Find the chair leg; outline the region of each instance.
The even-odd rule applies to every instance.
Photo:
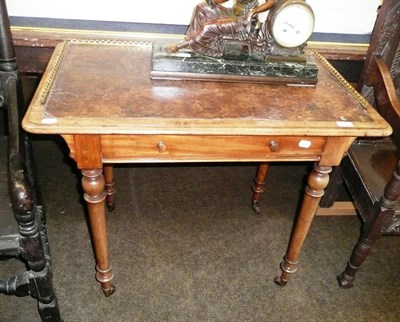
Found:
[[[44,227],[42,223],[42,213],[40,207],[36,207],[36,211],[32,211],[33,217],[32,229],[28,230],[33,236],[27,236],[21,235],[20,240],[20,247],[21,251],[20,256],[27,262],[28,270],[19,273],[10,277],[6,280],[0,280],[0,293],[22,297],[29,295],[37,300],[38,306],[38,311],[43,321],[56,322],[62,321],[57,301],[52,284],[52,272],[50,262],[50,256],[47,245],[47,237],[45,236]],[[28,227],[27,223],[19,221],[20,231],[24,228]],[[20,220],[23,217],[15,217]]]
[[[62,321],[61,316],[60,318],[60,313],[56,297],[53,301],[47,304],[40,302],[38,302],[38,311],[42,320],[42,321],[51,322],[57,322]]]
[[[30,295],[36,298],[38,302],[38,311],[41,317],[42,321],[58,322],[62,321],[58,304],[58,302],[53,290],[52,279],[52,271],[49,263],[44,270],[40,272],[29,272],[29,281]]]
[[[14,295],[20,297],[28,296],[29,295],[37,300],[37,305],[38,311],[41,317],[42,321],[54,322],[58,322],[62,321],[58,304],[57,299],[53,291],[52,280],[52,275],[50,265],[47,265],[45,269],[40,272],[30,271],[25,271],[11,277],[6,280],[0,280],[0,293],[8,295]]]
[[[254,180],[254,184],[252,187],[253,192],[252,197],[252,206],[256,214],[260,214],[261,213],[261,209],[259,205],[259,201],[261,198],[262,193],[265,191],[265,178],[268,170],[269,164],[267,163],[262,163],[258,165],[256,176]]]
[[[341,274],[336,277],[340,287],[345,288],[349,288],[354,287],[355,275],[367,257],[370,251],[372,246],[375,242],[382,234],[383,219],[387,212],[381,210],[377,215],[371,216],[367,222],[365,222],[360,238],[354,248],[349,261],[347,264],[346,268]]]
[[[346,288],[350,288],[354,285],[355,275],[358,270],[368,255],[372,246],[377,239],[381,236],[384,229],[385,221],[386,218],[392,218],[394,214],[394,210],[393,210],[400,195],[400,161],[391,179],[385,188],[384,194],[379,203],[380,209],[375,214],[368,217],[364,225],[360,238],[353,251],[350,259],[344,272],[341,273],[337,278],[340,287]]]
[[[333,167],[333,169],[330,175],[330,180],[328,185],[326,189],[325,188],[325,193],[324,195],[321,199],[319,206],[323,208],[327,208],[332,207],[335,202],[336,201],[339,194],[340,187],[343,185],[343,180],[339,166],[335,167]]]
[[[113,211],[116,207],[115,202],[115,196],[116,192],[114,178],[113,170],[113,166],[111,165],[104,165],[103,168],[103,172],[105,181],[106,199],[106,204],[109,211]]]

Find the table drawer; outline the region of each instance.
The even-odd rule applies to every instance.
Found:
[[[212,161],[239,161],[288,160],[317,160],[323,151],[326,141],[326,137],[295,137],[287,136],[283,137],[249,136],[203,136],[197,135],[193,136],[175,135],[102,135],[101,140],[103,162],[159,162]]]

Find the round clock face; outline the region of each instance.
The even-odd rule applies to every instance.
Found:
[[[311,8],[307,5],[303,3],[289,3],[275,14],[272,23],[272,28],[271,32],[275,41],[282,47],[291,48],[299,46],[306,42],[312,34],[314,27],[314,15]]]

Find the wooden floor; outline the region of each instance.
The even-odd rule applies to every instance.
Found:
[[[336,201],[333,206],[328,208],[319,208],[316,213],[317,216],[355,216],[357,215],[357,211],[353,202],[351,201]]]

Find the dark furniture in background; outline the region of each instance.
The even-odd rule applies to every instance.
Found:
[[[0,136],[0,175],[1,179],[0,190],[0,258],[4,260],[12,258],[20,258],[26,265],[26,270],[0,280],[0,293],[9,295],[24,296],[30,295],[38,301],[38,310],[43,321],[61,321],[60,314],[52,283],[52,278],[49,252],[44,220],[44,212],[34,171],[34,163],[29,139],[20,127],[21,119],[24,112],[24,103],[20,77],[17,66],[5,1],[0,0],[0,107],[7,109],[8,128],[7,135]]]
[[[321,203],[322,208],[332,206],[338,194],[338,186],[344,181],[355,203],[363,223],[360,238],[354,249],[350,259],[344,272],[338,276],[339,285],[347,288],[353,286],[356,273],[366,258],[374,242],[382,235],[400,235],[400,203],[398,199],[400,192],[400,168],[399,157],[400,131],[400,105],[399,101],[400,93],[400,2],[396,0],[385,0],[380,10],[371,39],[370,46],[358,86],[358,90],[392,126],[393,132],[390,138],[380,139],[364,139],[356,141],[350,149],[348,157],[344,158],[339,168],[334,169],[331,182]]]

